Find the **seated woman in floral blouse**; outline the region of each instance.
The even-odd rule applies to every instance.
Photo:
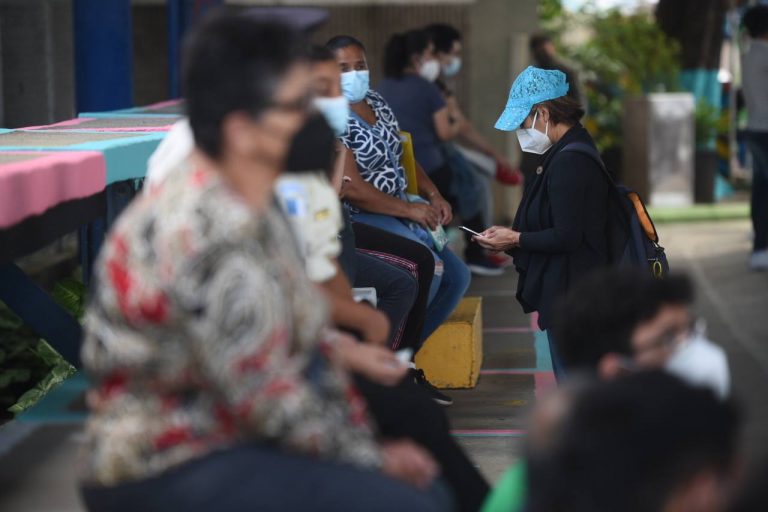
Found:
[[[426,339],[432,333],[448,318],[460,301],[469,286],[470,274],[466,265],[447,248],[436,248],[427,230],[449,224],[452,219],[451,207],[421,167],[417,165],[418,189],[424,201],[410,202],[404,193],[407,185],[400,159],[403,151],[397,119],[382,96],[370,88],[369,71],[365,50],[361,42],[349,36],[336,36],[325,45],[333,51],[342,73],[342,89],[350,104],[351,112],[346,133],[339,139],[351,152],[344,172],[351,180],[345,190],[346,200],[351,207],[354,221],[371,225],[425,245],[432,250],[436,266],[422,338]]]
[[[95,276],[96,284],[87,317],[82,359],[95,385],[87,397],[93,414],[87,423],[82,492],[89,511],[223,511],[450,510],[450,501],[433,483],[438,468],[429,455],[410,441],[380,442],[373,431],[364,404],[347,378],[349,369],[383,382],[402,369],[388,349],[360,344],[327,330],[327,306],[307,279],[289,226],[273,202],[272,191],[289,144],[305,120],[310,82],[302,38],[287,26],[223,14],[200,25],[187,45],[185,80],[188,112],[197,147],[192,170],[173,173],[151,193],[138,199],[124,212],[103,248]]]

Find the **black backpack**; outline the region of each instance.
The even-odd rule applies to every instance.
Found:
[[[644,203],[638,193],[623,185],[616,184],[607,169],[596,149],[588,144],[576,142],[566,145],[561,151],[572,151],[584,154],[592,158],[600,167],[609,181],[611,191],[609,203],[607,231],[610,262],[615,265],[627,265],[645,268],[656,278],[662,278],[669,273],[669,264],[663,247],[659,245],[659,236]]]

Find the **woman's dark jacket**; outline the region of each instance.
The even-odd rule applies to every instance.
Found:
[[[610,185],[603,171],[591,157],[574,151],[561,151],[568,143],[579,142],[594,146],[594,142],[584,127],[577,123],[544,156],[541,166],[526,187],[524,195],[513,224],[513,229],[522,233],[519,247],[510,251],[519,274],[517,298],[526,312],[539,311],[539,328],[546,329],[550,327],[553,307],[557,299],[579,278],[595,268],[607,265],[608,259],[606,231]]]

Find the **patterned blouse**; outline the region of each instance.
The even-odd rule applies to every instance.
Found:
[[[123,213],[101,252],[96,273],[96,284],[86,320],[83,360],[95,384],[87,397],[92,413],[87,425],[84,480],[92,484],[110,485],[146,478],[202,455],[249,440],[268,442],[287,450],[375,468],[381,460],[363,401],[330,357],[333,339],[326,329],[327,309],[317,290],[307,280],[290,228],[276,206],[255,215],[211,170],[172,173],[155,191],[138,199]]]
[[[370,89],[366,96],[365,100],[372,108],[378,121],[372,126],[355,116],[351,116],[348,125],[348,130],[341,138],[342,143],[353,152],[361,177],[381,191],[395,197],[402,197],[407,187],[404,168],[400,165],[403,150],[399,132],[400,128],[393,112],[382,96]],[[351,206],[352,214],[360,211]]]

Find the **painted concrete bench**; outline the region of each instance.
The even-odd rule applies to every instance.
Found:
[[[417,354],[415,360],[416,366],[424,371],[430,383],[440,388],[471,388],[475,386],[479,377],[483,356],[482,343],[483,337],[481,297],[465,297],[446,322],[437,329],[427,340]]]

